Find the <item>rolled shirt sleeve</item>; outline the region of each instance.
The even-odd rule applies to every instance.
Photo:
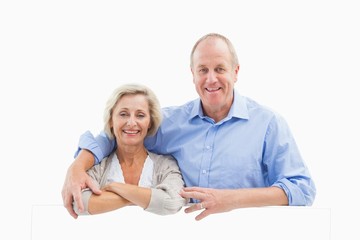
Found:
[[[310,177],[310,173],[303,160],[293,137],[286,123],[282,117],[275,115],[270,123],[266,134],[265,141],[264,156],[263,161],[268,170],[268,176],[270,184],[283,189],[287,196],[290,206],[305,206],[312,205],[316,191],[314,183]]]
[[[116,142],[115,140],[110,140],[107,136],[105,132],[103,131],[98,135],[95,138],[93,135],[90,131],[87,131],[81,135],[79,140],[77,152],[76,150],[74,157],[78,157],[77,156],[82,148],[88,150],[93,153],[95,160],[95,164],[99,164],[101,161],[103,159],[111,154],[115,148]]]

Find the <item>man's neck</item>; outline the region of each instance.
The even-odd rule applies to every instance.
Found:
[[[202,107],[204,115],[209,117],[213,119],[216,123],[222,120],[228,116],[230,110],[232,105],[232,101],[228,104],[221,106],[214,108],[216,107],[209,107],[202,105]]]

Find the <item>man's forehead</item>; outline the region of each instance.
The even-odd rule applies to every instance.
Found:
[[[200,67],[225,67],[231,65],[231,58],[230,54],[222,53],[224,54],[215,54],[217,55],[212,54],[208,54],[205,52],[204,54],[200,54],[196,56],[194,54],[193,62],[195,67],[199,68]]]

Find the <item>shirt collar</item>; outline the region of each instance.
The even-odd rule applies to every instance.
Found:
[[[234,101],[229,113],[229,117],[236,117],[242,119],[249,119],[249,114],[247,106],[245,97],[241,96],[235,89],[234,91]]]
[[[248,110],[246,103],[245,98],[239,94],[235,89],[234,92],[234,100],[228,115],[224,120],[226,119],[230,119],[233,117],[241,119],[249,119],[249,115]],[[190,117],[191,119],[197,116],[201,118],[204,118],[203,110],[201,106],[201,102],[199,98],[194,101],[194,104],[190,113]]]

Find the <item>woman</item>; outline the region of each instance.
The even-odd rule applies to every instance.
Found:
[[[106,212],[130,205],[137,205],[150,212],[161,215],[172,214],[177,213],[188,201],[179,195],[179,191],[184,187],[184,182],[175,159],[170,156],[158,155],[154,153],[148,152],[144,145],[144,140],[146,136],[154,134],[160,125],[162,117],[159,103],[155,95],[150,89],[145,86],[133,84],[128,84],[120,87],[115,90],[107,102],[104,114],[104,130],[110,138],[115,138],[117,147],[111,155],[100,162],[102,163],[94,166],[87,172],[94,180],[103,191],[100,195],[93,194],[90,189],[84,189],[82,193],[82,201],[86,210],[80,213],[75,203],[73,203],[74,209],[77,214],[97,214]]]

